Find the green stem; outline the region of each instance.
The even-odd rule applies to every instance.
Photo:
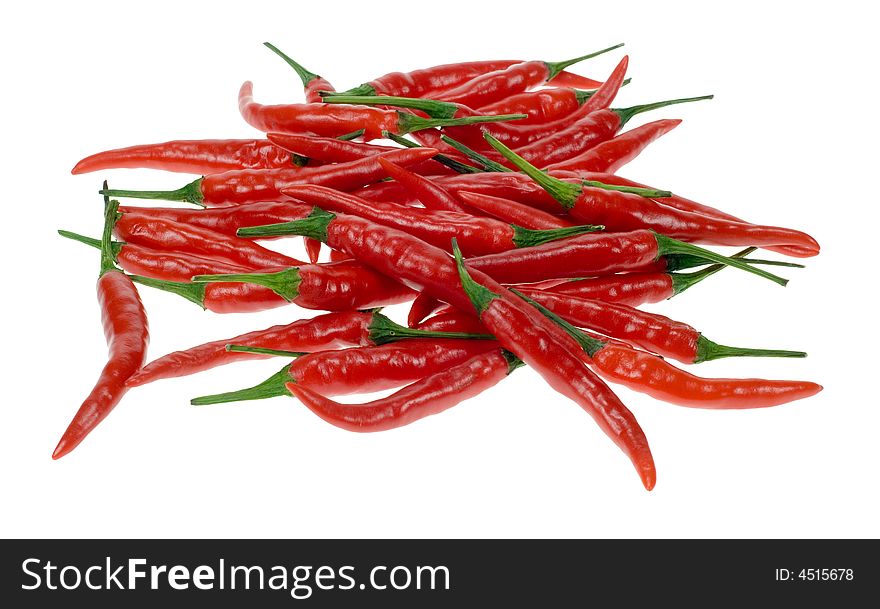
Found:
[[[364,83],[362,84],[342,92],[320,91],[319,93],[323,99],[340,95],[363,96],[368,96],[377,95],[374,87],[368,83]]]
[[[660,190],[648,188],[614,185],[604,183],[592,180],[581,180],[583,186],[633,194],[648,198],[667,198],[672,196],[672,192],[667,190]]]
[[[575,89],[574,91],[577,103],[579,106],[582,105],[595,94],[598,89],[590,90],[583,90]],[[625,86],[631,83],[631,78],[627,78],[622,82],[621,86]]]
[[[541,230],[529,229],[513,224],[514,234],[512,241],[517,248],[536,246],[541,244],[582,234],[604,230],[605,227],[601,225],[580,225],[551,229],[543,229]]]
[[[586,55],[560,62],[543,62],[546,64],[548,71],[548,75],[545,81],[549,81],[570,66],[577,63],[603,54],[621,47],[625,44],[623,42],[615,45]]]
[[[176,282],[152,278],[136,275],[128,275],[133,282],[162,290],[167,292],[176,294],[196,304],[204,310],[205,285],[201,284],[182,282]]]
[[[426,113],[432,118],[443,119],[452,119],[458,110],[458,106],[452,103],[428,99],[391,96],[379,96],[373,95],[367,96],[336,95],[323,98],[324,103],[335,103],[369,105],[379,105],[420,110]]]
[[[771,357],[794,358],[802,358],[807,356],[806,352],[799,351],[743,348],[720,345],[700,335],[697,344],[697,353],[694,363],[697,363],[730,357]]]
[[[307,70],[300,64],[291,58],[269,42],[264,42],[263,44],[279,56],[294,69],[300,78],[305,89],[312,80],[314,80],[321,77],[320,76]]]
[[[514,354],[506,349],[502,349],[502,355],[508,363],[508,375],[518,368],[523,366],[526,364]]]
[[[489,289],[473,280],[465,267],[462,255],[457,243],[456,237],[451,239],[452,249],[460,279],[462,287],[464,291],[474,306],[479,317],[486,310],[492,301],[500,296]]]
[[[431,158],[461,174],[472,173],[480,173],[481,170],[453,159],[445,155],[438,154]],[[417,148],[422,146],[417,143],[387,131],[382,131],[383,137],[408,148]]]
[[[334,213],[327,212],[318,207],[314,207],[310,215],[303,219],[267,225],[239,228],[236,235],[243,237],[264,237],[298,235],[312,238],[326,243],[328,226],[336,217]]]
[[[524,114],[488,115],[471,116],[459,118],[446,119],[424,118],[408,113],[398,111],[398,135],[402,135],[410,132],[439,127],[452,127],[517,120],[528,117]]]
[[[262,382],[252,387],[230,392],[198,397],[191,400],[191,405],[207,405],[240,401],[266,399],[279,396],[290,395],[285,385],[293,380],[288,371],[290,364],[286,364],[281,370]]]
[[[104,274],[111,271],[119,271],[115,265],[115,258],[112,246],[112,231],[118,219],[118,212],[119,202],[115,200],[110,200],[106,195],[104,198],[105,207],[104,214],[104,224],[100,248],[101,252],[100,275]],[[106,180],[104,183],[104,189],[108,188]]]
[[[166,191],[140,191],[107,189],[103,189],[98,193],[110,197],[123,197],[143,199],[177,201],[190,203],[205,207],[203,202],[204,198],[200,187],[203,178],[199,178],[188,184],[176,190]]]
[[[653,232],[658,245],[658,255],[677,254],[689,254],[701,257],[707,260],[736,268],[762,277],[783,286],[787,284],[788,280],[758,268],[753,267],[739,259],[727,257],[707,249]]]
[[[546,317],[557,324],[576,340],[585,352],[591,357],[603,347],[607,344],[592,337],[583,332],[548,309],[520,292],[514,288],[510,288],[510,291],[540,311]]]
[[[101,250],[101,240],[84,236],[70,231],[59,229],[58,234],[64,237],[87,245]],[[114,262],[125,243],[113,241],[111,244]]]
[[[714,274],[727,267],[722,264],[713,264],[713,265],[699,271],[684,274],[680,273],[668,273],[672,279],[673,294],[670,298],[684,291]],[[757,247],[748,247],[731,256],[733,258],[738,258],[742,259],[749,254],[755,251]],[[667,265],[671,259],[667,256]],[[684,258],[689,256],[681,256]]]
[[[369,340],[376,345],[380,345],[398,341],[403,339],[420,338],[453,339],[494,340],[494,336],[490,334],[478,334],[459,332],[447,332],[431,331],[408,328],[396,323],[386,316],[374,311],[372,321],[369,326]]]
[[[628,108],[618,109],[612,109],[613,112],[617,113],[620,118],[620,128],[635,116],[641,113],[668,106],[692,102],[697,101],[713,99],[714,95],[707,95],[698,97],[682,98],[634,106]]]
[[[460,152],[472,160],[483,166],[485,170],[492,172],[512,172],[512,170],[502,165],[475,151],[464,144],[446,135],[441,135],[441,140]]]
[[[192,278],[193,283],[212,283],[217,282],[248,283],[263,286],[270,289],[288,302],[292,302],[299,294],[300,277],[299,268],[292,267],[278,272],[198,275]]]
[[[224,347],[227,352],[238,352],[251,353],[275,356],[292,357],[296,358],[308,354],[308,352],[299,352],[266,348],[248,346],[244,345],[228,344]]]

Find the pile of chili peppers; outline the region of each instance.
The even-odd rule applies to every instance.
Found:
[[[670,362],[688,365],[725,357],[804,357],[805,352],[733,347],[716,343],[688,324],[637,307],[676,296],[729,266],[784,286],[787,281],[769,269],[800,264],[751,256],[757,247],[801,259],[819,254],[819,243],[802,231],[753,223],[668,191],[621,177],[616,172],[682,121],[665,117],[627,129],[627,122],[643,113],[712,96],[682,98],[619,108],[612,104],[627,80],[627,56],[602,82],[571,73],[568,68],[621,45],[562,62],[507,60],[476,61],[387,74],[343,92],[266,42],[301,78],[305,100],[271,106],[256,102],[250,81],[240,87],[239,114],[263,136],[254,140],[181,140],[100,152],[77,162],[73,174],[121,168],[149,168],[201,176],[173,191],[137,191],[103,188],[104,222],[100,239],[60,230],[60,235],[99,249],[101,273],[96,286],[110,355],[95,387],[75,415],[52,455],[56,459],[73,450],[134,387],[249,359],[279,357],[286,361],[278,373],[246,389],[194,398],[194,405],[292,396],[331,425],[358,432],[391,430],[440,412],[490,389],[523,364],[532,367],[553,389],[584,409],[631,460],[647,490],[655,485],[656,471],[645,432],[608,384],[618,384],[679,406],[715,409],[772,407],[816,394],[822,386],[804,381],[700,377]],[[175,294],[216,313],[248,312],[293,304],[322,313],[287,323],[197,345],[147,361],[148,321],[137,290],[144,286]],[[277,253],[267,239],[303,237],[308,261]],[[389,396],[358,404],[335,402],[333,396],[394,389]],[[184,202],[198,207],[119,206],[122,198]],[[382,314],[381,307],[412,301],[405,326]],[[704,246],[738,246],[746,249],[730,257]]]

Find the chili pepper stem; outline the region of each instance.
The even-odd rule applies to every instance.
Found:
[[[298,75],[302,82],[303,87],[305,87],[312,81],[320,77],[320,76],[309,71],[272,44],[273,43],[265,42],[263,44],[286,62]]]
[[[292,357],[296,358],[307,354],[307,352],[300,352],[274,349],[233,344],[227,344],[224,349],[228,352],[238,352],[251,353],[275,356]]]
[[[98,193],[110,197],[123,197],[143,199],[177,201],[190,203],[204,207],[204,198],[200,187],[203,178],[199,178],[188,184],[176,190],[164,191],[142,191],[107,189],[103,189]]]
[[[566,209],[572,208],[581,194],[583,186],[593,187],[640,195],[649,198],[661,198],[670,196],[672,192],[638,187],[615,186],[596,181],[584,181],[580,184],[573,184],[553,177],[542,171],[527,161],[493,136],[487,132],[483,132],[484,137],[490,145],[515,166],[532,179],[546,191]]]
[[[677,295],[707,278],[726,268],[726,265],[720,264],[715,264],[702,270],[684,274],[680,273],[670,273],[673,293],[671,297]],[[748,247],[731,256],[731,258],[742,258],[755,251],[757,247]]]
[[[446,135],[441,135],[441,140],[443,141],[476,162],[483,166],[486,171],[495,172],[512,172],[512,170],[502,165],[475,151],[464,144]]]
[[[471,116],[459,118],[446,119],[424,118],[408,113],[398,111],[398,134],[400,135],[421,130],[438,127],[452,127],[495,122],[503,122],[522,119],[528,116],[524,114],[490,115]]]
[[[478,315],[481,315],[488,307],[492,301],[500,296],[472,279],[464,266],[464,261],[460,250],[456,238],[452,238],[451,243],[453,253],[461,282],[462,288],[472,303]]]
[[[514,288],[510,288],[510,291],[538,310],[546,317],[560,326],[579,343],[583,350],[591,357],[603,347],[605,343],[586,334],[545,307],[520,292]]]
[[[512,241],[517,248],[536,246],[545,243],[586,233],[604,230],[605,227],[601,225],[580,225],[562,228],[537,230],[529,229],[513,224],[514,234]]]
[[[276,236],[299,235],[313,238],[323,242],[327,241],[327,228],[330,222],[337,217],[334,213],[327,212],[320,208],[314,207],[310,215],[303,219],[267,225],[241,228],[237,230],[237,235],[243,237],[261,237]]]
[[[697,353],[694,363],[697,363],[730,357],[770,357],[793,358],[803,358],[807,356],[806,352],[799,351],[760,349],[732,347],[718,344],[701,335],[697,342]]]
[[[610,47],[585,55],[575,58],[559,62],[543,62],[546,64],[548,71],[548,76],[546,80],[549,81],[570,66],[580,62],[603,54],[624,46],[624,43],[619,43]]]
[[[371,96],[376,95],[376,91],[374,87],[366,82],[362,84],[342,92],[324,91],[320,91],[319,94],[322,98],[334,97],[338,95],[365,96]]]
[[[673,105],[713,99],[715,95],[702,96],[669,100],[639,105],[621,109],[612,109],[620,118],[620,127],[624,125],[635,116],[644,112],[664,107]]]
[[[461,174],[470,173],[480,173],[482,170],[460,162],[445,155],[438,154],[431,158]],[[423,147],[417,143],[387,131],[382,131],[382,137],[409,148]]]
[[[192,281],[197,284],[202,283],[224,282],[241,283],[249,283],[263,286],[270,289],[288,302],[292,302],[299,294],[299,287],[301,280],[299,270],[296,266],[280,271],[268,273],[250,273],[199,275],[192,277]]]
[[[205,284],[201,284],[169,281],[137,275],[128,275],[133,282],[150,287],[156,288],[167,292],[176,294],[196,304],[204,310]]]
[[[508,363],[508,375],[518,368],[526,365],[525,363],[513,353],[505,349],[502,349],[502,355]]]
[[[105,194],[104,199],[104,223],[100,247],[101,254],[100,275],[103,275],[108,272],[118,270],[115,265],[115,259],[112,246],[112,232],[119,216],[117,212],[119,205],[119,201],[111,200]],[[108,186],[106,179],[103,183],[103,188],[106,190]]]
[[[288,373],[289,363],[280,370],[264,381],[252,387],[235,391],[199,397],[190,400],[191,405],[209,405],[223,403],[264,399],[286,395],[290,395],[284,384],[293,381]]]
[[[494,336],[490,334],[475,334],[460,332],[439,332],[409,328],[396,323],[386,316],[374,311],[369,328],[369,339],[376,345],[385,344],[408,338],[427,338],[460,339],[495,340]]]
[[[369,105],[379,105],[420,110],[437,119],[452,119],[458,110],[457,106],[452,103],[429,99],[371,95],[369,96],[335,95],[322,98],[324,103],[335,103]]]
[[[60,229],[56,232],[61,236],[76,241],[97,249],[101,249],[101,240],[84,236],[80,234]],[[116,259],[121,249],[126,244],[123,242],[118,242],[114,241],[111,244],[114,260]]]
[[[707,249],[692,244],[679,241],[658,233],[653,232],[658,245],[658,255],[675,254],[691,254],[713,262],[727,265],[768,279],[782,286],[787,285],[788,280],[768,272],[762,269],[754,267],[736,258],[727,257]]]

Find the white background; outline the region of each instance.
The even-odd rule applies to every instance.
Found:
[[[0,27],[4,74],[2,153],[4,237],[1,472],[0,536],[271,537],[877,537],[878,358],[875,298],[878,248],[876,33],[862,3],[738,3],[733,10],[706,3],[369,3],[323,2],[10,4]],[[254,137],[237,113],[236,94],[242,80],[253,79],[258,101],[300,101],[302,92],[292,71],[260,44],[268,39],[343,89],[392,70],[483,58],[565,59],[625,40],[633,83],[620,94],[618,106],[714,92],[716,100],[660,111],[631,125],[666,116],[686,120],[620,173],[765,223],[795,226],[816,235],[824,251],[803,270],[791,270],[788,289],[731,270],[654,309],[690,323],[721,343],[808,350],[808,360],[727,360],[699,365],[701,375],[812,379],[826,386],[820,396],[772,410],[709,412],[675,407],[620,389],[650,438],[659,472],[656,490],[644,492],[629,463],[580,409],[549,390],[531,370],[523,369],[489,392],[446,413],[387,434],[354,435],[326,425],[292,399],[198,408],[187,405],[192,396],[246,386],[277,370],[279,360],[254,362],[136,389],[80,448],[57,463],[49,459],[54,445],[102,367],[106,352],[93,290],[99,262],[96,252],[55,236],[58,227],[97,235],[101,222],[99,184],[105,176],[116,187],[155,188],[183,185],[189,176],[134,170],[71,177],[69,170],[80,157],[103,149],[179,138]],[[175,297],[143,289],[152,329],[151,356],[313,314],[293,307],[251,315],[215,316]],[[579,66],[579,72],[602,79],[622,55],[614,53]]]

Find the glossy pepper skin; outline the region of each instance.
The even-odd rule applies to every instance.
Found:
[[[456,196],[469,206],[496,218],[531,229],[542,230],[569,227],[575,225],[570,220],[520,203],[509,199],[465,191],[459,191]]]
[[[536,310],[522,306],[499,285],[480,273],[471,274],[465,268],[457,251],[462,283],[481,321],[505,349],[509,350],[542,376],[553,389],[575,402],[591,415],[599,426],[631,460],[646,489],[651,490],[656,482],[656,471],[647,439],[633,415],[612,391],[584,365],[576,342],[565,334],[556,332],[559,328],[543,323],[546,319]]]
[[[139,145],[97,153],[80,160],[71,171],[72,175],[121,168],[144,168],[202,175],[242,169],[296,169],[289,153],[266,139],[216,139],[212,140],[178,140],[154,144]]]
[[[391,203],[368,202],[350,193],[343,193],[319,186],[296,186],[285,189],[284,193],[295,199],[330,210],[354,215],[371,220],[380,224],[405,231],[437,247],[444,247],[453,237],[457,237],[462,247],[473,255],[479,255],[503,251],[538,243],[542,240],[555,239],[595,229],[592,227],[570,227],[548,231],[531,231],[494,219],[447,211],[407,208]]]
[[[345,430],[359,432],[376,432],[399,428],[431,415],[437,414],[485,391],[504,379],[520,363],[516,358],[497,348],[491,351],[478,355],[459,364],[425,377],[385,398],[362,404],[344,404],[330,400],[309,387],[293,383],[286,384],[288,391],[322,419]]]
[[[136,287],[126,275],[114,267],[110,250],[110,234],[116,211],[115,204],[107,204],[104,234],[102,240],[102,256],[101,273],[97,283],[97,294],[104,332],[108,347],[108,359],[94,387],[74,416],[53,452],[52,459],[58,459],[75,449],[92,430],[100,423],[121,400],[126,391],[125,381],[145,363],[149,335],[147,318]]]
[[[581,91],[577,89],[562,87],[555,87],[512,95],[500,101],[480,107],[478,111],[492,114],[523,113],[528,117],[517,122],[519,125],[536,124],[550,122],[569,116],[581,107],[592,92]]]
[[[121,215],[115,227],[116,235],[127,243],[140,245],[157,250],[168,250],[191,254],[201,257],[220,259],[252,270],[276,267],[298,266],[305,263],[266,248],[252,241],[232,235],[217,232],[187,223],[173,222],[146,212],[129,212]]]
[[[341,93],[345,95],[382,95],[417,98],[422,97],[432,97],[441,92],[455,87],[488,73],[506,69],[524,61],[520,60],[489,60],[485,61],[464,62],[440,65],[405,73],[401,72],[392,72]],[[555,82],[561,86],[579,87],[590,89],[600,86],[600,82],[563,71],[556,77]]]
[[[634,128],[630,130],[619,134],[609,140],[602,142],[579,155],[548,165],[540,164],[542,168],[548,171],[558,170],[614,173],[622,167],[634,159],[652,143],[679,125],[682,121],[678,119],[661,119]]]
[[[442,210],[455,212],[463,214],[470,214],[470,210],[461,203],[459,199],[434,181],[397,165],[384,159],[378,159],[380,164],[394,181],[402,186],[420,201],[428,210]]]
[[[285,385],[292,382],[312,389],[326,396],[386,390],[410,383],[463,362],[479,354],[499,348],[497,342],[489,340],[435,339],[425,340],[415,339],[398,343],[319,352],[302,355],[267,380],[252,388],[197,398],[191,401],[196,405],[275,397],[289,394]]]
[[[174,191],[152,191],[102,190],[99,194],[149,199],[157,199],[188,202],[209,207],[259,202],[284,200],[279,191],[288,186],[299,184],[318,184],[344,191],[353,190],[386,177],[384,171],[377,161],[378,155],[345,163],[293,169],[232,171],[204,176]],[[436,150],[425,148],[394,150],[383,156],[403,166],[418,163],[436,155]]]
[[[567,282],[549,289],[553,292],[567,295],[629,305],[634,307],[639,305],[660,302],[675,295],[674,275],[664,272],[657,273],[630,273],[600,277],[594,277]]]

